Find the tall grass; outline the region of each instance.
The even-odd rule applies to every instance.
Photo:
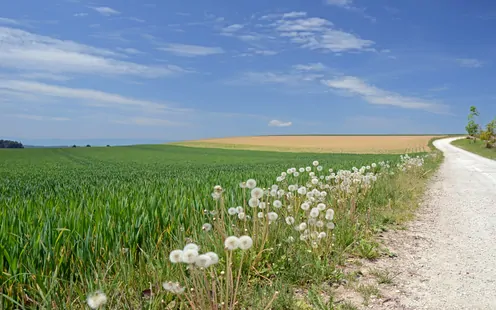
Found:
[[[179,281],[184,270],[169,263],[169,252],[193,241],[203,249],[219,253],[221,261],[214,269],[212,277],[233,268],[234,279],[230,294],[236,294],[235,309],[242,306],[263,309],[269,304],[275,309],[292,308],[292,286],[325,279],[340,277],[334,266],[345,254],[359,250],[356,241],[372,230],[374,211],[390,204],[399,194],[389,189],[399,175],[384,174],[365,195],[340,197],[331,194],[325,203],[336,210],[336,229],[330,236],[329,243],[315,251],[305,242],[295,242],[288,246],[287,239],[295,231],[285,226],[282,214],[276,224],[258,224],[255,220],[241,225],[235,216],[227,216],[228,208],[241,206],[245,209],[250,194],[238,184],[250,178],[256,179],[260,188],[268,188],[276,182],[276,177],[289,167],[305,167],[317,157],[326,168],[347,169],[385,160],[393,167],[401,161],[398,156],[378,155],[358,155],[290,154],[262,152],[191,149],[173,146],[141,146],[135,147],[79,149],[7,150],[0,153],[0,308],[27,307],[62,309],[83,309],[89,293],[102,289],[108,296],[107,308],[142,308],[177,307],[188,302],[159,288],[163,281]],[[238,252],[231,256],[224,252],[223,238],[235,234],[249,234],[253,237],[255,245],[243,259]],[[210,234],[201,229],[205,222],[220,223],[219,235]],[[222,203],[212,198],[213,187],[216,183],[222,186]],[[255,237],[261,227],[271,230],[270,238],[260,239]],[[284,204],[302,204],[299,199]],[[209,295],[214,289],[208,288],[204,294]]]

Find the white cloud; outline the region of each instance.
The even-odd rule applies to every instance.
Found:
[[[131,108],[153,111],[176,112],[184,112],[189,110],[172,108],[162,103],[152,101],[137,99],[90,89],[75,88],[65,87],[41,83],[29,81],[11,80],[0,80],[0,90],[5,90],[27,94],[35,95],[41,97],[41,96],[57,98],[62,98],[80,100],[79,104],[95,107]]]
[[[115,15],[119,15],[120,13],[120,12],[116,10],[109,7],[95,7],[91,8],[93,9],[99,13],[106,16]]]
[[[205,56],[224,53],[223,49],[219,47],[209,47],[196,45],[178,44],[168,44],[166,47],[162,47],[157,49],[164,51],[180,56],[190,57],[201,56]]]
[[[350,94],[357,95],[361,97],[370,104],[383,105],[387,105],[410,109],[418,109],[438,113],[446,113],[448,109],[445,105],[432,102],[423,99],[403,96],[396,93],[383,90],[367,84],[358,78],[350,76],[346,76],[331,80],[321,81],[326,85],[332,88],[340,91],[344,91]]]
[[[295,12],[284,13],[282,17],[285,18],[293,18],[306,17],[307,15],[307,13],[305,12],[297,12],[293,11]]]
[[[249,48],[248,47],[247,52],[239,54],[238,56],[242,57],[251,56],[261,55],[262,56],[270,56],[277,55],[279,52],[273,50],[269,50],[254,48]]]
[[[84,17],[88,15],[88,13],[76,13],[72,16],[79,17]]]
[[[327,4],[341,7],[348,8],[352,6],[353,0],[325,0],[325,1]]]
[[[181,68],[173,65],[165,66],[150,66],[119,60],[123,55],[112,51],[77,43],[73,41],[56,39],[50,37],[39,35],[14,28],[0,27],[0,67],[30,71],[41,71],[53,73],[99,74],[106,75],[131,75],[151,78],[186,72]]]
[[[70,119],[71,118],[63,117],[55,117],[38,115],[24,114],[13,114],[9,116],[11,116],[23,119],[33,120],[40,121],[69,121]]]
[[[273,127],[287,127],[292,126],[292,122],[285,122],[278,120],[271,120],[268,124],[268,126]]]
[[[36,72],[29,72],[27,73],[21,73],[20,76],[27,79],[42,80],[65,81],[69,80],[72,78],[62,75],[50,73]]]
[[[7,24],[14,25],[18,25],[21,24],[17,21],[13,19],[8,18],[4,18],[0,17],[0,24]]]
[[[484,63],[481,61],[477,59],[471,58],[458,58],[460,59],[456,59],[456,60],[461,67],[473,68],[477,68],[482,67]]]
[[[312,63],[305,65],[301,64],[297,65],[294,65],[293,68],[300,71],[323,71],[327,69],[327,67],[321,63]]]
[[[281,19],[275,22],[271,25],[280,36],[284,38],[288,38],[291,42],[307,49],[337,52],[366,50],[369,51],[374,50],[370,47],[376,42],[363,39],[355,35],[341,30],[335,29],[333,23],[323,18],[309,17],[311,18],[289,19]]]
[[[144,53],[134,48],[118,48],[116,49],[127,54],[135,55],[142,54]]]

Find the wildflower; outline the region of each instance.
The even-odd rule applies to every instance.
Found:
[[[299,172],[302,173],[306,172],[305,171],[305,168],[299,168]]]
[[[249,199],[248,203],[250,207],[254,208],[258,206],[260,202],[257,198],[253,198]]]
[[[279,186],[275,184],[271,186],[271,190],[276,191],[279,189]]]
[[[293,173],[292,169],[287,169],[287,174],[292,174]]]
[[[278,214],[274,212],[270,212],[269,211],[268,216],[269,221],[276,221],[278,217]]]
[[[205,255],[209,256],[211,260],[211,264],[214,265],[212,264],[217,264],[219,262],[219,258],[217,254],[214,252],[208,252],[203,255]]]
[[[317,171],[319,171],[319,172],[323,170],[323,167],[321,166],[317,166]]]
[[[264,213],[262,212],[258,212],[257,216],[259,216],[257,217],[261,219],[264,218]]]
[[[305,187],[301,187],[298,189],[298,193],[301,195],[305,195],[307,192],[307,188]]]
[[[332,209],[328,209],[326,212],[325,219],[331,221],[333,220],[334,216],[334,210]]]
[[[312,165],[313,163],[313,166],[317,167],[319,164],[319,162],[317,161],[313,161]]]
[[[204,268],[206,268],[212,265],[210,256],[204,254],[202,255],[197,256],[195,260],[195,264],[199,267]]]
[[[240,212],[239,214],[238,212],[238,219],[243,220],[246,218],[246,214],[244,212]]]
[[[239,248],[242,250],[247,250],[251,248],[253,244],[253,241],[251,237],[247,236],[241,236],[239,239]]]
[[[170,253],[169,258],[172,263],[178,263],[182,261],[183,250],[175,250]]]
[[[246,182],[242,182],[239,184],[240,188],[245,189],[247,186]]]
[[[246,187],[250,189],[251,189],[255,188],[257,183],[256,182],[254,179],[250,179],[246,181]]]
[[[296,191],[297,188],[296,185],[289,185],[288,188],[288,190],[292,192],[295,191]]]
[[[236,208],[237,213],[239,213],[244,212],[244,211],[243,207],[239,206],[237,207]]]
[[[253,188],[255,189],[252,189],[251,193],[251,197],[254,198],[255,198],[259,199],[263,197],[264,191],[262,189],[258,188]]]
[[[233,250],[237,249],[240,245],[240,239],[234,236],[229,236],[231,237],[227,237],[224,243],[226,249],[229,250]]]
[[[313,169],[311,167],[307,167],[305,168],[306,172],[309,172]]]
[[[295,172],[293,173],[294,177],[298,177],[299,176],[299,172]]]
[[[315,225],[316,226],[319,228],[322,228],[324,226],[324,222],[319,220],[319,221],[316,222]]]
[[[222,192],[223,190],[221,186],[220,185],[216,185],[215,187],[214,185],[214,191],[217,192]]]
[[[284,179],[283,178],[279,176],[279,177],[276,178],[277,183],[278,182],[280,182]]]
[[[311,216],[309,217],[316,218],[318,217],[320,212],[318,208],[312,208],[312,210],[311,210],[309,215]]]
[[[88,306],[93,309],[96,309],[103,305],[107,302],[107,297],[104,293],[100,291],[96,291],[96,292],[89,296],[88,295],[87,302]]]
[[[326,226],[327,226],[327,228],[331,230],[335,228],[335,224],[332,222],[328,222]]]
[[[289,243],[293,243],[294,241],[294,237],[290,236],[290,238],[289,236],[287,240]]]
[[[266,203],[264,202],[260,202],[258,207],[260,208],[258,209],[265,209],[266,207]]]
[[[304,231],[307,227],[307,225],[304,221],[303,223],[300,223],[298,227],[298,228],[300,231]]]
[[[277,200],[273,201],[273,206],[276,208],[281,208],[282,206],[282,202],[280,200]]]
[[[310,207],[310,205],[309,204],[305,202],[306,203],[301,204],[301,206],[300,206],[302,210],[307,211]]]
[[[372,163],[371,166],[372,168],[376,168],[377,166],[377,164],[376,163]]]
[[[188,250],[184,250],[182,254],[182,262],[189,264],[193,264],[198,256],[199,255],[198,250],[194,249],[186,249]]]
[[[322,239],[326,237],[328,235],[324,232],[321,232],[320,234],[319,232],[318,239]]]
[[[312,179],[311,182],[313,185],[317,185],[319,181],[317,180],[319,179]]]
[[[293,225],[295,221],[295,219],[293,217],[289,216],[288,218],[287,216],[285,220],[288,225]]]
[[[316,232],[312,232],[310,235],[311,238],[313,239],[317,239],[319,234]]]
[[[316,225],[317,221],[315,218],[311,217],[310,217],[307,222],[308,222],[309,227],[310,226],[312,226]]]
[[[277,191],[277,193],[278,197],[282,197],[285,193],[285,191],[281,189]]]
[[[219,200],[221,197],[221,195],[219,193],[215,192],[211,194],[213,199],[215,200]]]
[[[228,213],[229,215],[233,215],[237,214],[237,209],[232,207],[228,209]]]
[[[211,230],[212,229],[212,225],[208,223],[206,223],[202,225],[202,230],[207,231],[207,232]]]
[[[198,251],[199,251],[199,246],[193,243],[188,243],[188,245],[187,243],[183,249],[183,251],[189,250],[192,249]]]
[[[163,283],[163,287],[165,290],[175,294],[181,294],[184,292],[185,288],[180,286],[180,284],[179,283],[165,282]]]
[[[318,210],[320,211],[324,211],[326,209],[326,205],[323,203],[319,203],[317,206]]]

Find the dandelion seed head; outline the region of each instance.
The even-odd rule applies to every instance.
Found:
[[[184,250],[182,254],[182,262],[185,263],[189,264],[193,264],[198,256],[199,255],[198,250],[194,249],[191,248],[191,249]]]
[[[319,220],[319,221],[316,222],[315,227],[316,225],[319,229],[320,228],[324,227],[324,222]]]
[[[294,177],[298,177],[299,176],[299,172],[295,172],[293,173]]]
[[[270,212],[269,211],[268,216],[269,221],[273,221],[272,222],[277,220],[278,218],[278,214],[274,212]]]
[[[276,178],[277,183],[278,182],[282,182],[283,178],[279,176]]]
[[[335,228],[335,224],[333,222],[329,222],[326,224],[327,228],[331,230]]]
[[[261,209],[265,209],[267,206],[265,202],[260,202],[258,208]]]
[[[212,261],[210,257],[210,256],[204,254],[196,257],[195,262],[196,265],[201,268],[206,268],[212,265]]]
[[[212,264],[217,264],[219,262],[219,258],[217,254],[214,252],[208,252],[203,255],[205,255],[209,256],[211,260],[211,264],[214,265]]]
[[[246,235],[244,236],[239,237],[239,248],[242,250],[247,250],[251,248],[253,244],[253,241],[251,237]]]
[[[323,203],[319,203],[317,206],[318,210],[320,211],[324,211],[326,209],[326,205]]]
[[[305,231],[303,230],[307,229],[307,224],[304,222],[303,222],[299,224],[298,229],[301,231]]]
[[[211,230],[212,229],[212,225],[210,223],[206,223],[202,225],[202,230],[207,232]]]
[[[310,217],[307,221],[309,226],[315,226],[317,222],[316,218]]]
[[[306,167],[305,170],[307,172],[309,172],[313,169],[310,167]]]
[[[238,213],[236,208],[232,207],[228,209],[228,214],[230,215],[234,215]]]
[[[292,192],[295,191],[296,191],[297,187],[294,185],[289,185],[288,188],[288,190]]]
[[[247,187],[246,182],[241,182],[240,184],[239,182],[239,187],[243,189]]]
[[[322,239],[327,237],[327,234],[324,232],[320,232],[318,236],[318,239]]]
[[[328,209],[326,212],[325,219],[331,221],[333,220],[334,216],[334,210],[332,209]]]
[[[238,219],[242,220],[246,219],[246,214],[244,212],[240,212],[239,214],[238,212]]]
[[[323,170],[323,167],[321,166],[317,166],[317,171],[319,171],[319,172]]]
[[[317,185],[319,181],[319,180],[314,178],[314,179],[311,180],[311,182],[313,185]]]
[[[87,302],[88,306],[92,309],[97,309],[103,305],[107,302],[107,296],[101,291],[97,291],[87,297]]]
[[[211,194],[213,199],[215,200],[219,200],[221,198],[221,194],[220,194],[216,192],[215,192]]]
[[[293,243],[294,241],[294,237],[290,236],[290,238],[289,236],[287,240],[289,243]]]
[[[320,163],[316,160],[314,161],[313,161],[312,165],[313,163],[313,166],[317,167],[319,164]]]
[[[299,168],[299,172],[302,173],[306,172],[305,171],[305,168],[301,167],[303,168]]]
[[[225,249],[230,250],[234,250],[238,248],[240,244],[239,238],[238,238],[235,236],[229,236],[231,237],[227,237],[224,242]]]
[[[169,257],[169,261],[170,259],[171,263],[177,263],[182,262],[182,258],[183,252],[182,250],[174,250],[170,253]]]
[[[264,213],[262,212],[258,212],[257,217],[261,219],[265,217]]]
[[[301,204],[301,206],[300,206],[302,210],[306,211],[309,210],[310,206],[310,204],[305,202],[306,203]]]
[[[282,206],[282,202],[279,200],[274,200],[273,202],[273,206],[276,208],[281,208]]]
[[[257,183],[254,179],[250,179],[246,181],[246,187],[250,189],[252,189],[256,187]]]
[[[244,208],[241,206],[240,206],[236,207],[237,214],[238,213],[244,212]]]
[[[260,202],[257,198],[252,198],[250,199],[249,199],[248,203],[250,207],[254,208],[258,207],[258,206]]]
[[[295,223],[295,219],[293,217],[289,216],[285,218],[285,220],[288,225],[293,225]]]
[[[301,195],[305,195],[307,192],[307,188],[305,187],[302,187],[298,188],[298,193]]]

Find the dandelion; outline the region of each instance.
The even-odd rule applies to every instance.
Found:
[[[202,225],[202,230],[207,232],[211,230],[212,229],[212,225],[208,223],[206,223]]]
[[[209,256],[211,260],[211,264],[213,265],[218,263],[219,262],[219,258],[217,254],[214,252],[208,252],[203,255],[205,255]]]
[[[177,263],[182,262],[183,251],[181,250],[175,250],[170,253],[169,258],[172,263]]]
[[[246,218],[246,214],[244,212],[240,212],[239,214],[238,212],[238,219],[243,220]]]
[[[312,210],[311,210],[309,215],[311,216],[309,217],[316,218],[319,216],[319,212],[320,213],[318,208],[312,208]]]
[[[250,198],[248,202],[249,206],[253,208],[258,207],[258,206],[260,202],[257,198]]]
[[[306,203],[301,204],[301,206],[300,206],[302,210],[306,211],[309,210],[310,206],[310,204],[309,204],[305,202]]]
[[[294,177],[298,177],[299,176],[299,172],[295,172],[293,173]]]
[[[258,207],[260,208],[258,209],[265,209],[266,207],[266,203],[264,202],[260,202]]]
[[[217,192],[222,192],[223,190],[221,186],[220,185],[216,185],[215,187],[214,185],[214,191]]]
[[[305,187],[302,187],[298,188],[298,193],[301,195],[305,195],[307,192],[307,188]]]
[[[179,283],[165,282],[163,283],[163,287],[165,290],[175,294],[182,294],[185,290],[185,288],[180,286],[180,284]]]
[[[245,189],[247,186],[246,182],[241,182],[240,184],[239,182],[239,187],[243,189]]]
[[[299,168],[299,172],[302,173],[306,172],[305,171],[305,168],[301,167],[303,168]]]
[[[250,179],[246,181],[246,187],[250,189],[251,189],[255,188],[257,183],[256,182],[254,179]]]
[[[278,214],[274,212],[269,212],[268,215],[269,222],[270,221],[272,222],[277,220],[278,218]]]
[[[326,226],[327,226],[327,228],[331,230],[335,228],[335,224],[332,222],[328,222]]]
[[[100,291],[97,291],[89,296],[88,295],[87,302],[88,306],[92,309],[97,309],[103,305],[107,302],[107,297],[104,293]]]
[[[186,249],[188,250],[184,250],[182,254],[182,262],[189,264],[193,264],[198,256],[199,255],[198,250],[194,249]]]
[[[287,240],[289,243],[293,243],[294,241],[294,237],[290,236],[290,238],[289,236]]]
[[[312,179],[311,182],[313,185],[317,185],[319,181],[318,179]]]
[[[318,239],[322,239],[327,237],[327,234],[324,232],[320,232],[318,236]]]
[[[234,215],[238,213],[236,208],[232,207],[228,209],[228,214],[230,215]]]
[[[251,197],[254,198],[255,198],[259,199],[263,197],[264,191],[262,189],[258,188],[253,188],[255,189],[252,189],[251,193]]]
[[[326,212],[325,219],[331,221],[333,220],[334,216],[334,210],[332,209],[328,209]]]
[[[317,239],[319,234],[316,232],[312,232],[310,235],[311,239]]]
[[[289,185],[288,188],[288,190],[292,192],[295,191],[296,191],[297,187],[294,185]]]
[[[316,226],[319,228],[325,227],[324,226],[324,222],[319,220],[319,221],[316,222],[315,225]]]
[[[188,243],[188,245],[187,243],[183,249],[183,251],[190,250],[190,249],[194,250],[199,251],[199,246],[193,243]]]
[[[239,206],[237,207],[236,208],[237,213],[239,213],[244,212],[244,211],[243,207]]]
[[[307,172],[309,172],[313,169],[310,167],[306,167],[305,170]]]
[[[258,212],[257,217],[261,219],[265,217],[264,213],[262,212]]]
[[[229,236],[231,237],[227,237],[224,243],[225,247],[225,249],[233,251],[231,250],[233,250],[237,249],[240,245],[240,239],[235,236]]]
[[[295,221],[295,219],[293,217],[289,216],[288,218],[287,216],[285,220],[288,225],[293,225]]]
[[[307,224],[304,222],[302,223],[300,223],[298,227],[298,230],[303,231],[307,228]]]
[[[317,172],[318,170],[319,172],[323,170],[323,167],[322,166],[318,166],[317,168]]]
[[[251,248],[253,244],[253,241],[251,237],[247,236],[241,236],[239,239],[239,248],[242,250],[247,250]]]
[[[276,178],[277,183],[278,182],[282,182],[283,178],[279,176],[279,177]]]
[[[204,254],[196,257],[195,262],[196,265],[201,268],[206,268],[210,266],[211,266],[212,262],[210,256]]]
[[[371,166],[372,168],[376,168],[377,166],[377,164],[376,163],[372,163]]]
[[[220,194],[216,192],[215,192],[211,194],[213,199],[215,200],[219,200],[221,198],[221,194]]]
[[[324,211],[326,209],[326,205],[323,203],[319,203],[317,206],[318,210],[320,211]]]
[[[311,226],[315,226],[317,222],[316,218],[310,217],[307,222],[308,222],[308,225]]]
[[[282,206],[282,202],[279,200],[274,200],[273,202],[273,206],[276,208],[281,208]]]
[[[313,161],[312,165],[313,163],[313,166],[317,167],[319,164],[319,162],[317,161]]]

